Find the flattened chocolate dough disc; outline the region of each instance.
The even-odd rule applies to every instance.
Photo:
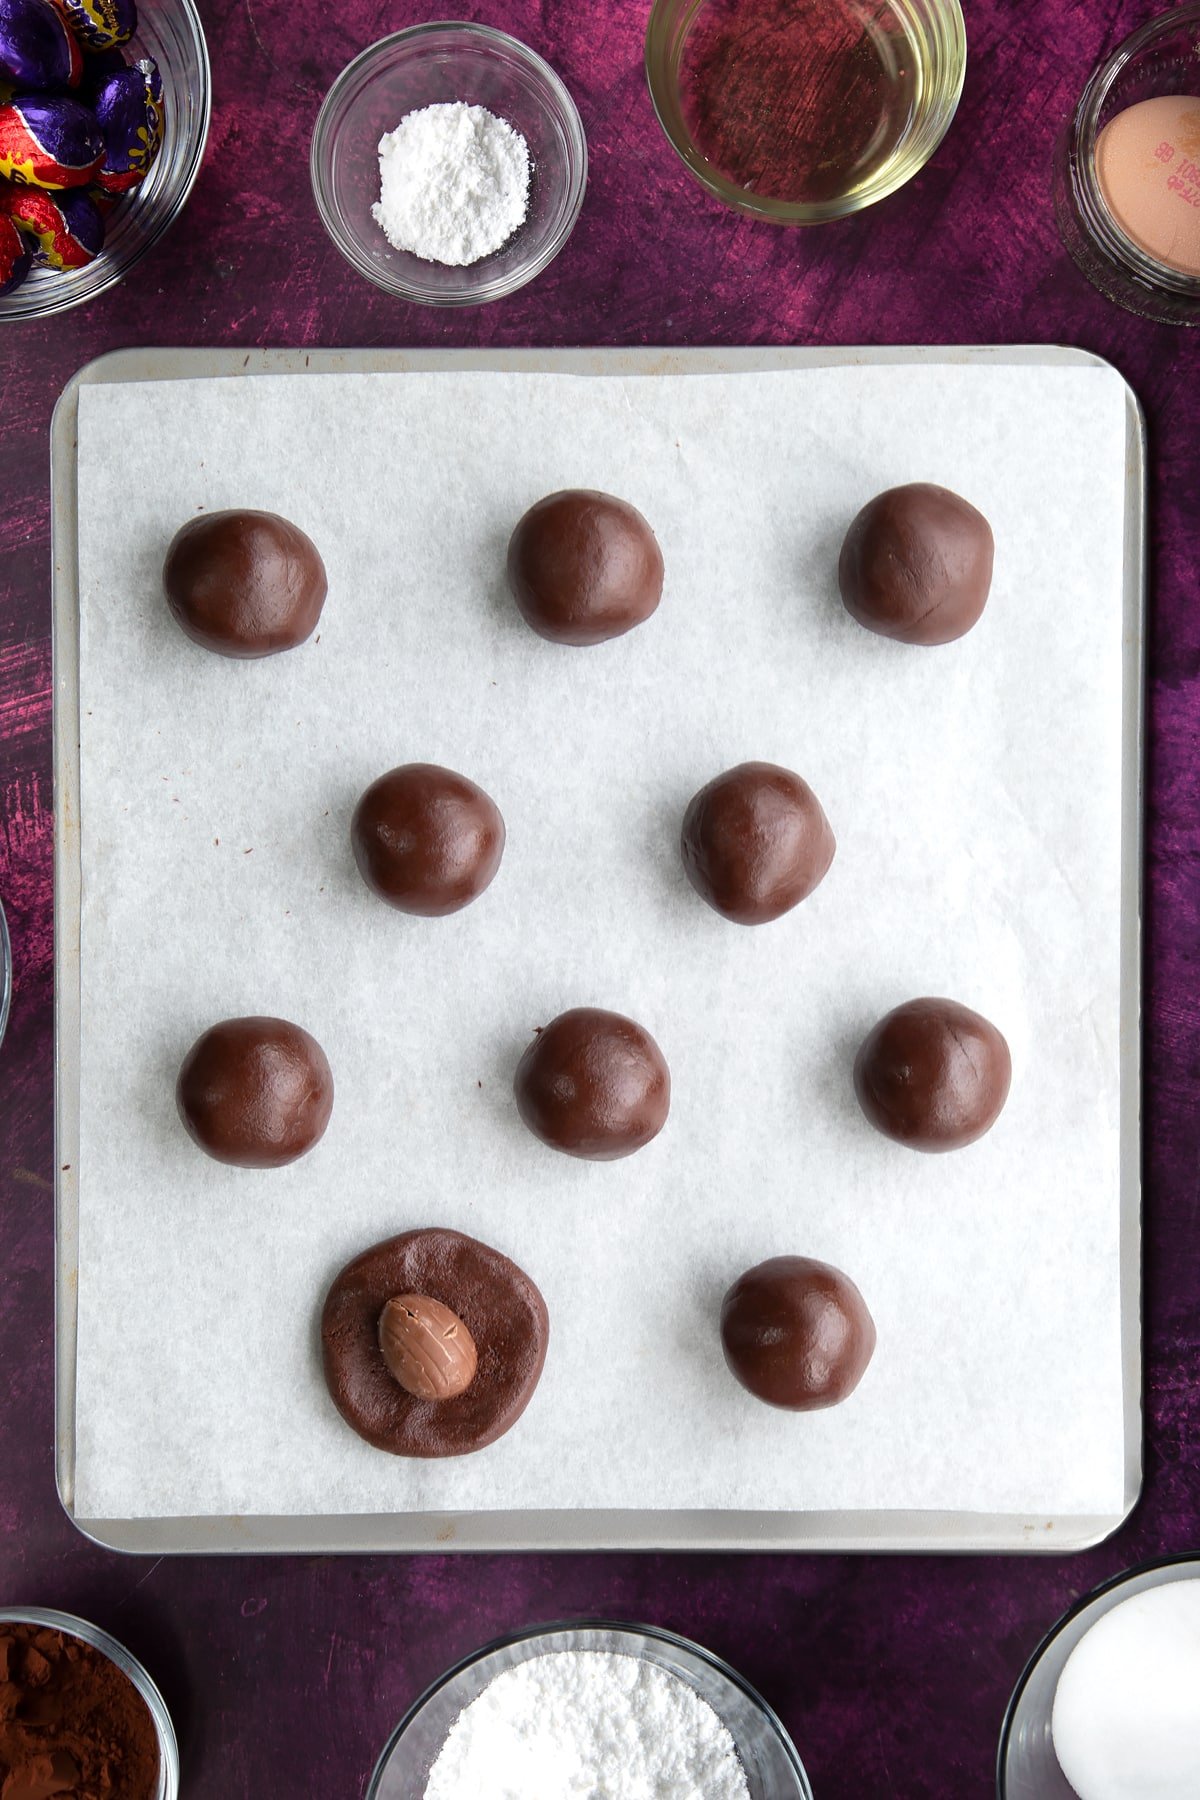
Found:
[[[545,1303],[534,1283],[515,1263],[483,1243],[450,1229],[412,1230],[373,1246],[349,1263],[334,1280],[324,1303],[321,1328],[324,1374],[331,1397],[345,1421],[373,1446],[397,1455],[424,1458],[462,1456],[494,1442],[517,1422],[535,1392],[545,1359],[550,1325]],[[387,1299],[404,1294],[420,1294],[439,1301],[458,1315],[472,1335],[479,1358],[474,1378],[463,1394],[446,1401],[423,1401],[406,1392],[390,1374],[379,1347],[378,1320]]]

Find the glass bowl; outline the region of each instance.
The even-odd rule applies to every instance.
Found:
[[[702,1647],[672,1633],[652,1627],[599,1621],[539,1626],[495,1641],[451,1668],[415,1704],[398,1725],[379,1760],[367,1790],[366,1800],[422,1800],[431,1768],[459,1714],[502,1672],[539,1655],[564,1651],[595,1651],[630,1655],[671,1671],[707,1701],[732,1735],[747,1778],[751,1800],[812,1800],[812,1791],[803,1766],[782,1725],[767,1703],[731,1668]]]
[[[820,0],[818,5],[794,10],[789,0],[655,0],[645,42],[645,70],[654,109],[668,140],[695,179],[719,200],[739,211],[782,226],[815,225],[847,217],[891,193],[914,176],[932,156],[954,118],[965,78],[967,38],[959,0]],[[799,135],[798,118],[807,135],[806,194],[782,192],[799,170],[771,166],[770,144],[791,148]]]
[[[1095,155],[1097,138],[1111,118],[1137,102],[1163,95],[1200,93],[1200,4],[1191,3],[1150,21],[1127,38],[1090,74],[1074,113],[1056,144],[1053,181],[1055,209],[1061,238],[1080,270],[1105,297],[1132,312],[1160,323],[1200,325],[1200,277],[1187,275],[1159,261],[1127,236],[1110,212],[1100,188]]]
[[[88,1644],[112,1662],[132,1683],[145,1703],[155,1726],[159,1749],[159,1776],[155,1800],[178,1800],[180,1781],[179,1753],[173,1725],[161,1693],[143,1666],[116,1640],[92,1624],[80,1618],[53,1610],[37,1608],[0,1608],[0,1624],[29,1624],[61,1632]]]
[[[2,1045],[6,1031],[10,1009],[12,986],[12,969],[11,946],[3,905],[0,903],[0,1043]]]
[[[140,189],[120,201],[106,221],[105,245],[100,255],[83,268],[64,272],[35,267],[20,288],[0,298],[0,320],[45,317],[89,301],[117,285],[165,233],[185,205],[201,166],[209,125],[211,102],[210,69],[204,33],[192,0],[141,0],[137,33],[123,49],[129,61],[148,54],[159,64],[164,94],[164,141],[158,157]]]
[[[400,299],[436,306],[480,305],[514,292],[539,274],[563,248],[578,218],[588,177],[586,139],[576,106],[558,76],[538,55],[504,32],[472,23],[432,22],[397,32],[366,49],[340,74],[321,107],[311,145],[310,170],[316,204],[328,233],[348,262],[371,282]],[[378,140],[412,110],[455,100],[483,106],[512,125],[527,141],[531,164],[529,207],[525,222],[500,250],[466,267],[445,267],[392,247],[370,211],[379,194]]]
[[[1024,1669],[1008,1706],[1000,1739],[997,1768],[997,1800],[1078,1800],[1063,1774],[1054,1751],[1051,1730],[1052,1709],[1059,1679],[1070,1653],[1098,1619],[1121,1602],[1144,1590],[1180,1580],[1200,1579],[1200,1557],[1178,1556],[1118,1575],[1078,1602],[1048,1633]]]

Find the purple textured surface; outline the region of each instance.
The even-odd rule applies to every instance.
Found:
[[[1137,0],[1044,0],[1016,16],[1005,0],[966,0],[971,62],[961,113],[932,165],[902,194],[844,225],[791,235],[731,217],[690,182],[656,128],[640,68],[645,0],[604,0],[590,9],[555,0],[491,0],[471,15],[512,30],[552,60],[577,98],[589,136],[593,170],[583,216],[568,250],[532,288],[487,310],[443,315],[397,305],[357,279],[325,239],[309,196],[306,148],[320,98],[345,61],[370,41],[421,16],[409,1],[349,0],[307,16],[285,0],[207,0],[203,7],[215,64],[215,113],[208,159],[185,217],[125,286],[61,321],[4,328],[0,354],[6,455],[0,501],[0,885],[15,940],[16,994],[0,1085],[0,1603],[37,1602],[81,1612],[130,1642],[160,1679],[180,1729],[188,1800],[359,1794],[391,1725],[428,1680],[490,1635],[547,1618],[600,1612],[668,1625],[725,1654],[779,1709],[809,1767],[819,1800],[987,1794],[1004,1703],[1027,1654],[1063,1606],[1111,1572],[1149,1555],[1195,1547],[1200,1519],[1200,1005],[1196,983],[1200,937],[1200,443],[1196,434],[1200,335],[1142,323],[1107,304],[1077,274],[1056,238],[1048,187],[1052,140],[1097,55],[1156,10]],[[48,426],[54,400],[73,370],[102,352],[130,344],[497,345],[971,342],[1074,343],[1111,358],[1142,398],[1150,423],[1152,584],[1146,874],[1146,1481],[1142,1505],[1116,1540],[1074,1559],[655,1556],[145,1561],[118,1558],[84,1542],[58,1508],[52,1465],[52,974]]]

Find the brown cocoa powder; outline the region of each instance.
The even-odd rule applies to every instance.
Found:
[[[35,1624],[0,1624],[0,1800],[156,1800],[160,1762],[156,1728],[146,1704],[127,1677],[100,1652],[76,1637]]]

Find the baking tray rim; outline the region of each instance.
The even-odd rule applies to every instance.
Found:
[[[1067,345],[460,350],[132,349],[108,353],[79,370],[59,396],[51,423],[55,933],[55,1474],[60,1503],[82,1534],[111,1550],[143,1554],[449,1552],[651,1550],[862,1552],[1072,1552],[1094,1547],[1120,1528],[1139,1501],[1142,1477],[1141,1368],[1141,949],[1146,570],[1146,428],[1137,394],[1106,359]],[[82,386],[219,377],[467,371],[646,376],[904,365],[1091,367],[1109,368],[1125,386],[1127,418],[1124,584],[1120,1055],[1120,1276],[1125,1485],[1120,1513],[1052,1518],[956,1511],[793,1512],[597,1510],[108,1518],[81,1518],[75,1506],[81,886],[77,508],[76,497],[78,396]]]

